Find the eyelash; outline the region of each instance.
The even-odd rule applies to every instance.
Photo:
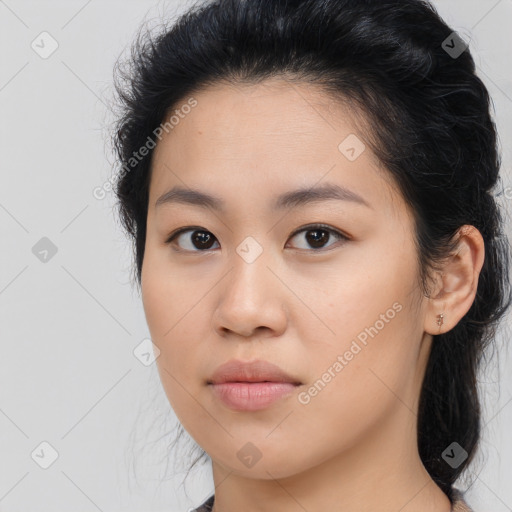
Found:
[[[295,231],[290,237],[291,238],[302,232],[317,230],[321,230],[333,234],[341,240],[345,242],[350,240],[350,238],[337,230],[327,225],[321,224],[314,224],[312,225],[304,226]],[[199,226],[188,226],[172,232],[164,243],[170,245],[176,238],[182,234],[191,231],[191,232],[198,231],[211,234],[211,232]],[[199,250],[192,250],[176,248],[172,248],[177,252],[200,253],[208,252],[213,249]],[[327,250],[323,248],[317,249],[309,249],[313,252],[324,252],[330,250],[332,246],[328,246]],[[308,249],[297,249],[301,251],[308,251]]]

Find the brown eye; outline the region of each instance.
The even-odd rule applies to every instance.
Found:
[[[304,233],[307,235],[301,239],[312,248],[315,249],[321,249],[325,248],[327,243],[332,239],[337,240],[348,240],[348,237],[333,229],[322,225],[314,225],[303,228],[295,233],[292,238],[296,237],[300,234]],[[308,250],[309,247],[298,248]]]
[[[182,229],[170,237],[167,241],[169,244],[175,240],[181,241],[180,249],[193,252],[199,252],[211,249],[215,238],[212,233],[206,230],[198,228],[194,229]],[[193,233],[191,237],[189,233]]]

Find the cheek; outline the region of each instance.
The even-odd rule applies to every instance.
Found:
[[[188,341],[183,338],[187,323],[187,298],[183,296],[183,292],[181,284],[165,274],[170,271],[159,265],[151,253],[146,253],[141,279],[141,293],[146,320],[153,343],[159,348],[160,354],[156,361],[162,381],[167,393],[178,384],[172,377],[182,381],[186,376],[185,368],[189,367],[187,357],[191,357],[191,353]]]
[[[359,270],[344,271],[341,277],[329,282],[323,291],[316,290],[318,313],[323,325],[313,318],[301,320],[303,339],[308,341],[308,355],[311,369],[308,376],[310,382],[318,382],[318,390],[312,389],[312,394],[317,393],[318,399],[308,395],[305,400],[311,399],[311,403],[325,401],[327,409],[332,402],[360,412],[378,409],[381,403],[396,399],[394,393],[400,395],[416,373],[421,335],[419,313],[414,305],[420,289],[413,287],[416,277],[413,257],[409,259],[404,248],[404,259],[394,257],[382,258],[379,266],[373,265],[365,258],[360,258],[357,264]]]
[[[190,432],[198,424],[202,424],[201,412],[197,401],[191,398],[197,395],[202,375],[197,375],[198,369],[197,360],[200,353],[196,336],[191,336],[193,326],[191,322],[193,316],[192,305],[187,307],[188,301],[180,292],[181,287],[173,280],[172,289],[167,281],[157,274],[147,272],[142,290],[145,314],[152,341],[161,350],[156,362],[163,389],[172,408],[178,419],[185,429]]]
[[[149,329],[156,340],[166,340],[170,338],[178,324],[179,320],[185,313],[184,308],[189,301],[188,296],[191,288],[190,283],[186,286],[179,274],[175,272],[166,257],[166,251],[148,244],[145,253],[141,276],[141,288],[143,305]]]
[[[307,384],[297,397],[293,414],[294,422],[293,439],[312,439],[311,455],[318,464],[332,455],[332,449],[347,449],[365,437],[369,431],[381,424],[391,411],[412,406],[411,383],[416,370],[413,336],[408,321],[409,312],[404,305],[400,311],[391,308],[388,313],[388,323],[376,323],[374,312],[386,314],[387,308],[367,309],[365,318],[348,316],[338,317],[338,323],[334,325],[339,337],[337,343],[318,343],[313,350],[308,351],[309,368]],[[281,442],[286,443],[290,432],[283,428]],[[367,330],[358,330],[357,325],[366,326]],[[294,463],[301,464],[300,456]],[[322,435],[313,436],[314,432]]]

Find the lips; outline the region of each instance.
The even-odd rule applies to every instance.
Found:
[[[270,382],[289,383],[295,385],[301,385],[300,381],[287,373],[279,367],[267,361],[261,360],[256,360],[249,362],[245,362],[238,360],[230,360],[217,368],[209,380],[207,380],[207,384],[220,384],[230,382]]]

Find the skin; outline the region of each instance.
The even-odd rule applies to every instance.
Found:
[[[430,477],[419,458],[416,437],[418,398],[433,335],[452,329],[473,304],[485,247],[479,231],[469,225],[462,228],[459,248],[434,277],[432,292],[427,298],[420,289],[412,212],[368,146],[354,162],[346,158],[337,147],[350,133],[365,141],[354,113],[310,84],[291,84],[277,79],[256,85],[215,85],[194,94],[198,105],[158,142],[153,155],[145,251],[141,284],[143,304],[152,340],[160,351],[157,363],[164,390],[181,424],[211,457],[215,490],[215,512],[274,511],[287,512],[325,510],[399,512],[450,512],[450,501]],[[257,412],[233,411],[215,398],[206,382],[216,368],[233,357],[241,360],[264,359],[279,366],[303,383],[294,393]],[[302,186],[313,187],[329,182],[346,187],[363,197],[371,207],[347,201],[329,200],[275,212],[269,208],[275,196]],[[395,313],[346,365],[306,404],[299,402],[299,393],[309,390],[366,327],[374,326],[391,308]],[[155,207],[156,200],[175,185],[199,189],[225,200],[226,212],[173,202]],[[307,230],[293,235],[299,228],[319,222],[347,236],[348,240],[337,239],[335,232],[319,246],[308,244]],[[235,250],[249,236],[258,241],[263,252],[250,264]],[[248,442],[261,457],[251,468],[243,464],[236,454]],[[208,250],[193,244],[193,232],[199,227],[214,236]],[[171,245],[165,243],[172,231],[189,226],[194,228],[178,237]],[[437,314],[444,313],[444,325],[437,326]]]

